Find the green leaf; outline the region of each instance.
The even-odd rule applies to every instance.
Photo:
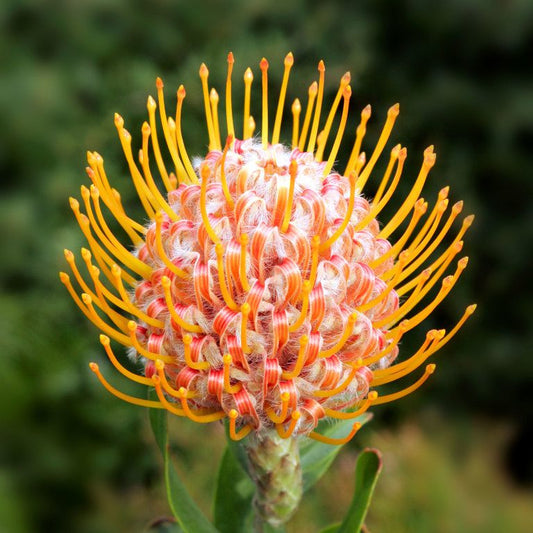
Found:
[[[360,533],[364,520],[368,510],[373,492],[382,467],[382,461],[380,451],[373,449],[365,449],[360,454],[357,460],[356,466],[355,483],[355,493],[348,512],[342,523],[335,533]]]
[[[168,501],[171,509],[180,526],[184,533],[218,533],[216,528],[212,525],[199,508],[189,494],[185,486],[181,481],[172,463],[169,452],[168,439],[167,416],[167,411],[160,409],[150,409],[149,412],[150,423],[157,443],[163,455],[164,460],[165,480]],[[155,393],[152,389],[149,393],[150,399],[155,399]]]
[[[322,530],[321,531],[320,533],[337,533],[338,530],[341,524],[340,523],[333,524],[329,526]]]
[[[342,447],[323,443],[309,439],[305,439],[300,446],[300,457],[303,476],[303,485],[304,491],[309,490],[324,474],[328,469]],[[345,437],[349,433],[356,422],[364,424],[370,420],[372,416],[369,412],[350,420],[342,420],[332,425],[328,423],[319,424],[317,431],[323,435],[333,438],[340,438]]]
[[[255,488],[248,475],[244,470],[229,446],[225,450],[220,466],[214,504],[214,521],[217,528],[221,533],[244,533],[249,530],[248,520],[252,510],[252,501]]]

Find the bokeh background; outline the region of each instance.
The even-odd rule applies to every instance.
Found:
[[[444,185],[452,186],[452,201],[464,199],[466,212],[477,214],[465,247],[471,262],[459,285],[426,326],[450,327],[470,302],[478,302],[478,311],[457,338],[438,355],[438,370],[425,387],[409,399],[376,411],[375,420],[342,452],[329,475],[312,491],[288,531],[310,533],[341,517],[351,497],[355,456],[361,445],[378,446],[384,453],[385,467],[367,525],[374,532],[530,532],[533,526],[533,401],[533,341],[531,324],[533,125],[533,3],[528,0],[451,0],[444,2],[366,0],[333,2],[293,0],[204,1],[136,0],[3,0],[0,4],[0,283],[0,531],[8,533],[47,532],[107,533],[145,531],[153,518],[170,514],[162,490],[161,463],[148,427],[146,411],[112,399],[100,386],[86,365],[91,359],[106,365],[97,332],[78,312],[58,279],[57,271],[66,268],[62,248],[77,250],[85,243],[67,204],[85,182],[85,149],[95,149],[104,155],[110,177],[136,210],[112,119],[114,111],[122,113],[131,132],[138,132],[145,115],[146,95],[155,92],[154,78],[161,74],[167,86],[167,105],[179,83],[187,85],[185,133],[190,154],[206,151],[198,68],[203,60],[210,66],[212,83],[222,91],[227,51],[235,53],[234,81],[251,65],[257,76],[260,57],[269,58],[273,94],[281,79],[283,56],[291,49],[296,57],[289,97],[304,97],[322,57],[327,65],[327,96],[330,102],[343,71],[350,69],[354,93],[352,119],[369,102],[374,111],[366,150],[376,138],[388,107],[399,100],[402,111],[392,139],[409,147],[406,185],[414,177],[425,145],[435,144],[438,160],[427,187],[428,200]],[[172,425],[172,440],[177,466],[191,490],[209,513],[214,472],[224,444],[220,426],[204,427],[181,421]],[[415,345],[423,332],[404,341],[406,353]],[[132,391],[116,374],[114,382]]]

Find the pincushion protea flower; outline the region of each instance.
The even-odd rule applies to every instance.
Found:
[[[392,394],[379,397],[376,388],[409,375],[452,338],[476,307],[470,305],[452,331],[430,330],[416,353],[396,363],[401,336],[421,323],[449,293],[467,264],[467,257],[460,259],[452,274],[442,278],[464,244],[462,239],[474,217],[467,217],[442,253],[436,253],[462,209],[462,201],[448,208],[448,187],[441,190],[431,209],[420,194],[436,156],[432,147],[426,148],[419,174],[396,214],[381,228],[376,219],[392,197],[401,177],[407,151],[399,145],[394,147],[373,201],[365,199],[361,193],[384,149],[400,109],[397,104],[391,107],[377,143],[368,160],[361,148],[371,111],[369,105],[363,109],[348,163],[342,172],[333,169],[344,136],[351,94],[349,72],[342,77],[335,99],[322,125],[325,70],[323,62],[318,63],[319,80],[310,86],[304,118],[298,98],[292,105],[292,147],[279,143],[292,55],[288,53],[275,115],[268,109],[268,61],[260,61],[262,96],[261,135],[254,138],[255,120],[250,114],[252,70],[245,70],[244,122],[239,140],[232,112],[232,74],[234,59],[229,53],[225,99],[227,139],[222,143],[216,90],[209,90],[207,66],[200,67],[209,145],[207,156],[190,161],[180,125],[185,89],[179,86],[175,119],[167,116],[161,79],[157,80],[158,102],[148,97],[148,121],[142,125],[142,145],[135,161],[131,137],[118,113],[114,120],[138,197],[150,221],[146,226],[128,216],[119,195],[108,180],[100,154],[88,152],[90,188],[81,187],[82,204],[72,197],[69,203],[92,251],[82,248],[81,256],[88,275],[82,276],[73,252],[64,252],[82,295],[74,288],[66,272],[59,275],[79,308],[102,331],[101,342],[112,364],[130,380],[155,388],[159,401],[135,398],[118,391],[103,377],[96,362],[90,366],[107,389],[120,398],[139,405],[163,409],[203,424],[229,417],[230,437],[238,441],[250,433],[263,434],[274,428],[281,440],[298,434],[334,444],[348,441],[360,427],[357,422],[348,436],[336,441],[314,431],[320,418],[355,419],[370,407],[403,397],[419,387],[436,368],[431,363],[413,384]],[[123,367],[113,353],[111,339],[129,348],[130,355],[143,366],[140,376]],[[124,245],[108,225],[103,211],[114,217],[132,243]],[[433,299],[419,310],[419,302],[441,281]],[[340,123],[334,136],[331,127],[342,101]],[[168,158],[173,163],[171,172],[163,161]],[[169,154],[162,154],[163,140]]]
[[[240,440],[250,434],[247,452],[257,486],[256,505],[259,515],[273,524],[285,522],[301,497],[301,475],[294,436],[302,435],[331,444],[345,444],[360,428],[357,418],[372,406],[395,400],[415,391],[436,368],[431,363],[414,383],[394,393],[379,397],[376,388],[411,374],[453,337],[476,307],[469,306],[452,331],[430,330],[417,352],[396,363],[401,336],[421,323],[449,293],[467,264],[467,257],[461,258],[452,274],[442,278],[464,245],[462,239],[474,217],[466,217],[454,237],[445,240],[462,208],[462,201],[448,208],[448,186],[441,190],[431,208],[420,195],[436,156],[432,146],[426,149],[418,176],[397,212],[381,227],[376,220],[393,195],[401,177],[407,150],[399,145],[392,148],[386,169],[371,203],[361,193],[384,150],[399,112],[398,104],[391,107],[377,143],[368,160],[361,148],[372,109],[364,107],[347,164],[342,173],[333,169],[344,136],[351,94],[349,72],[342,77],[333,103],[322,124],[325,69],[322,61],[318,64],[319,80],[310,85],[304,118],[298,98],[292,105],[292,147],[279,144],[287,87],[294,56],[288,53],[272,129],[268,98],[268,61],[260,61],[262,96],[260,137],[254,137],[255,121],[250,112],[252,70],[246,69],[242,139],[238,139],[232,111],[233,54],[229,54],[225,95],[226,141],[221,140],[217,91],[209,90],[207,66],[200,69],[209,145],[207,156],[190,161],[180,124],[186,89],[178,87],[175,119],[167,116],[161,79],[157,80],[158,102],[148,97],[148,121],[142,125],[142,144],[136,162],[130,133],[117,113],[115,123],[137,195],[150,221],[146,226],[128,216],[117,190],[110,185],[100,154],[89,151],[87,172],[93,185],[81,188],[82,203],[71,197],[70,205],[92,251],[82,248],[81,255],[87,274],[81,274],[73,252],[64,251],[79,289],[75,289],[68,274],[61,272],[60,278],[83,313],[102,331],[100,339],[111,362],[127,378],[156,389],[158,401],[136,398],[119,391],[104,378],[95,362],[90,365],[104,386],[121,399],[206,423],[228,418],[230,438]],[[351,433],[335,440],[316,431],[320,418],[355,420]],[[111,339],[125,346],[143,369],[138,375],[123,367],[112,351]],[[131,243],[125,245],[109,226],[103,213],[111,214]],[[342,111],[337,131],[333,136],[332,125],[342,100]],[[422,300],[441,281],[429,303]]]

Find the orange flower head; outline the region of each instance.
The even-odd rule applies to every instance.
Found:
[[[275,115],[268,108],[268,61],[260,61],[262,94],[261,135],[254,137],[255,121],[250,114],[252,70],[246,69],[242,139],[237,139],[232,109],[233,54],[229,54],[225,99],[227,141],[221,140],[217,92],[209,87],[207,66],[200,67],[209,145],[207,156],[191,160],[186,150],[181,127],[182,106],[186,95],[183,85],[178,89],[175,119],[167,116],[161,79],[157,79],[158,102],[148,97],[148,122],[143,123],[138,163],[133,155],[132,138],[117,113],[115,123],[138,197],[150,221],[144,226],[127,215],[119,194],[109,183],[100,154],[88,152],[90,188],[82,187],[83,213],[79,201],[71,198],[71,206],[90,247],[81,253],[87,275],[81,276],[73,252],[64,251],[82,296],[63,272],[60,276],[79,308],[103,333],[100,339],[112,364],[129,379],[156,389],[158,401],[134,398],[117,390],[104,378],[95,362],[90,365],[108,391],[129,402],[156,408],[203,423],[229,418],[230,436],[237,441],[251,432],[275,428],[280,436],[303,435],[334,444],[348,441],[361,426],[356,422],[347,438],[334,440],[314,431],[321,418],[355,419],[371,406],[403,397],[419,387],[436,368],[430,363],[415,383],[395,393],[380,397],[375,388],[413,373],[457,332],[476,306],[469,306],[452,331],[430,330],[415,354],[396,363],[401,336],[421,323],[448,294],[468,262],[461,258],[452,274],[442,278],[463,246],[462,238],[474,218],[468,216],[444,251],[436,251],[462,209],[462,201],[448,208],[448,187],[441,190],[431,209],[420,194],[436,156],[431,146],[425,152],[418,176],[396,213],[381,227],[377,220],[399,183],[408,151],[399,145],[393,148],[373,202],[363,198],[362,191],[384,149],[399,111],[398,103],[390,108],[378,142],[368,159],[361,149],[371,111],[369,105],[363,109],[348,163],[342,173],[333,168],[344,135],[351,95],[349,72],[342,76],[336,98],[322,122],[325,69],[322,61],[318,65],[319,79],[310,86],[303,121],[299,99],[292,104],[292,147],[279,144],[288,80],[294,57],[288,53]],[[110,339],[126,346],[143,371],[136,375],[122,366],[112,351]],[[104,213],[112,215],[132,242],[124,245],[108,226]],[[418,304],[440,280],[440,286],[425,307]],[[342,101],[340,123],[334,135],[331,127]],[[172,162],[172,171],[164,164],[163,143]]]

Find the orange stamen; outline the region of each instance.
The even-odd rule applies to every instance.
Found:
[[[373,402],[373,405],[378,405],[391,402],[406,396],[410,394],[420,387],[429,377],[434,371],[437,365],[433,364],[427,365],[424,373],[422,377],[410,386],[402,390],[395,393],[379,397]]]
[[[322,435],[314,431],[309,434],[309,437],[313,439],[326,444],[335,445],[339,446],[345,444],[351,440],[363,425],[359,422],[356,422],[353,426],[351,431],[346,437],[342,438],[333,438]]]
[[[248,424],[244,426],[238,431],[236,431],[236,420],[239,415],[237,410],[233,409],[228,413],[229,419],[229,428],[230,438],[235,441],[240,441],[249,434],[252,429],[252,426]]]
[[[165,407],[159,402],[148,400],[136,398],[126,394],[119,391],[108,383],[101,373],[97,364],[92,361],[89,365],[90,369],[95,373],[102,384],[109,392],[118,398],[132,404],[144,407],[155,408],[161,409]]]
[[[294,431],[297,423],[301,415],[299,411],[293,411],[291,415],[291,420],[287,429],[286,430],[283,428],[283,424],[276,424],[276,429],[278,434],[281,438],[286,439],[290,437]]]
[[[161,277],[161,285],[163,288],[165,300],[168,309],[171,316],[175,323],[184,329],[188,331],[199,333],[203,333],[203,329],[201,326],[188,323],[178,314],[175,308],[172,300],[171,289],[171,280],[166,276]]]
[[[293,55],[290,51],[286,56],[284,60],[284,72],[278,103],[273,132],[272,137],[272,144],[277,144],[279,141],[280,132],[282,120],[283,110],[290,71],[294,61]]]

